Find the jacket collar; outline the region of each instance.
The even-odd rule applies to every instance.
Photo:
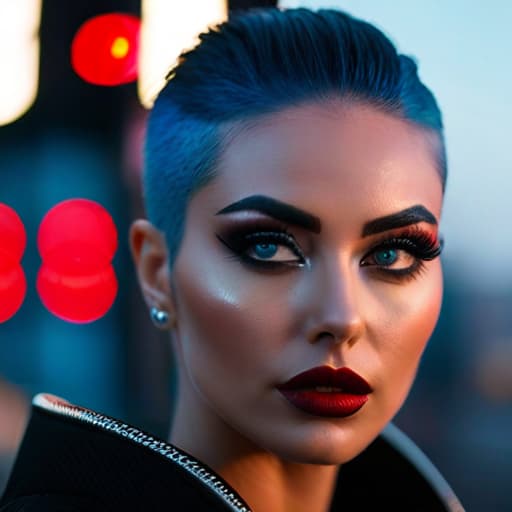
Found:
[[[234,489],[229,486],[224,480],[205,464],[175,446],[154,437],[130,425],[100,413],[72,404],[61,398],[51,394],[41,393],[34,397],[33,406],[52,412],[57,415],[70,417],[80,422],[92,425],[99,429],[122,437],[154,453],[164,457],[172,463],[177,465],[196,479],[214,493],[234,512],[250,512],[249,507],[237,493]]]
[[[34,397],[31,417],[3,500],[36,494],[40,489],[51,488],[69,494],[94,495],[99,481],[107,490],[106,494],[117,495],[133,492],[130,482],[140,482],[147,495],[137,496],[143,503],[167,503],[180,495],[183,502],[189,505],[211,503],[205,508],[191,506],[186,509],[250,512],[250,507],[234,489],[208,466],[184,451],[137,428],[111,417],[70,403],[54,395],[41,393]],[[463,512],[463,508],[448,484],[428,459],[410,439],[391,423],[378,438],[360,455],[340,469],[337,484],[331,505],[331,512],[346,510],[371,510],[390,507],[397,511],[404,510],[451,512]],[[92,484],[89,476],[95,472]]]

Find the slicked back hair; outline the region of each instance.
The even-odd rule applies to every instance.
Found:
[[[416,62],[410,57],[399,54],[390,40],[374,26],[338,10],[327,9],[315,11],[303,8],[292,9],[264,8],[242,13],[200,35],[200,44],[193,49],[181,54],[178,63],[168,74],[168,82],[159,95],[150,114],[146,137],[143,182],[143,192],[147,218],[165,234],[171,270],[183,236],[187,204],[195,192],[216,177],[219,158],[234,130],[265,115],[303,104],[322,103],[336,98],[361,102],[409,122],[435,136],[436,144],[432,145],[433,156],[444,190],[447,172],[442,117],[434,96],[418,77]]]

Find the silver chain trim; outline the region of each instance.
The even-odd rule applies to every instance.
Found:
[[[239,497],[222,482],[218,477],[203,466],[200,462],[171,445],[144,433],[132,426],[91,410],[71,404],[56,396],[45,393],[39,393],[32,400],[32,405],[54,413],[71,417],[96,426],[104,430],[115,433],[162,455],[180,466],[212,490],[235,512],[251,512],[251,510],[241,502]]]

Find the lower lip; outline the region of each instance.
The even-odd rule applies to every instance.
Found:
[[[311,390],[279,390],[288,401],[296,407],[307,413],[314,415],[328,417],[346,417],[351,415],[361,409],[368,399],[368,395],[360,395],[344,393],[330,392],[323,392]]]

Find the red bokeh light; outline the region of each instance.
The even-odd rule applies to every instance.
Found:
[[[4,253],[6,257],[12,258],[14,261],[19,262],[24,252],[26,245],[26,236],[25,229],[21,220],[17,213],[10,207],[0,202],[0,252]]]
[[[93,17],[82,25],[74,37],[71,50],[71,60],[72,66],[76,73],[86,81],[97,85],[114,86],[130,82],[136,80],[138,72],[137,66],[139,46],[140,19],[133,15],[113,13]]]
[[[43,263],[37,278],[37,291],[45,307],[58,317],[71,322],[81,323],[92,322],[105,314],[114,302],[117,292],[118,285],[111,262],[117,248],[117,230],[109,213],[98,203],[85,199],[70,199],[57,204],[46,215],[40,225],[37,240],[37,244]]]
[[[20,263],[23,254],[26,246],[26,233],[22,221],[14,210],[5,204],[0,203],[0,323],[7,321],[17,312],[24,300],[26,293],[26,279]]]
[[[47,265],[43,264],[38,273],[36,286],[39,295],[46,308],[57,317],[69,322],[78,323],[90,323],[104,316],[112,305],[116,297],[118,289],[118,283],[112,265],[109,265],[103,269],[82,274],[66,274],[58,271]]]
[[[14,264],[6,268],[2,266],[0,270],[0,323],[5,322],[15,315],[23,303],[26,293],[27,286],[25,276],[22,268],[20,264]]]
[[[110,214],[99,204],[91,200],[78,198],[66,200],[54,206],[45,216],[40,225],[37,238],[37,244],[41,257],[46,264],[54,266],[59,271],[70,272],[101,268],[110,263],[117,249],[117,230]]]

